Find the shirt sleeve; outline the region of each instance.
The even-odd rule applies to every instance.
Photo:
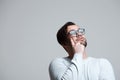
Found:
[[[107,59],[101,59],[100,62],[100,71],[101,69],[100,76],[100,80],[115,80],[114,72],[111,64]]]
[[[81,80],[80,77],[81,79],[82,70],[82,66],[83,62],[82,55],[81,53],[77,53],[77,55],[76,53],[71,61],[71,64],[69,66],[65,66],[65,65],[62,61],[58,60],[54,60],[50,65],[49,68],[49,72],[51,80],[78,80],[79,77],[79,80]]]

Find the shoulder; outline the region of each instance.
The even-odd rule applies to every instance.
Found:
[[[109,62],[106,58],[96,58],[90,57],[90,59],[92,62],[96,62],[102,64],[110,64],[110,60]]]
[[[67,61],[65,57],[60,57],[62,58],[56,58],[51,61],[49,65],[50,67],[53,66],[58,66],[62,65]]]
[[[104,58],[92,58],[92,62],[91,60],[92,64],[97,65],[102,72],[110,72],[108,71],[112,70],[112,65],[108,59]]]
[[[51,61],[50,64],[55,64],[56,63],[63,62],[65,58],[61,57],[62,58],[56,58]]]
[[[112,65],[109,60],[105,58],[101,58],[99,64],[100,62],[100,65],[101,69],[105,69],[108,70],[112,69]]]
[[[107,73],[105,72],[110,72],[111,71],[112,73],[113,67],[112,69],[112,65],[108,59],[104,58],[92,58],[90,62],[90,65],[93,67],[95,67],[99,69],[101,71],[99,72]]]
[[[110,67],[111,64],[109,60],[105,58],[101,58],[99,59],[101,67],[102,65],[105,66],[109,65]]]
[[[115,80],[114,71],[112,65],[109,60],[105,59],[106,58],[101,58],[100,61],[100,78],[103,80],[104,79],[111,80]]]
[[[94,64],[94,65],[99,63],[100,59],[92,57],[89,57],[88,60],[89,64]]]
[[[109,60],[105,58],[96,58],[90,57],[89,63],[92,64],[94,64],[95,66],[95,64],[99,66],[100,67],[107,67],[111,66],[111,64]]]
[[[49,70],[52,71],[62,69],[64,69],[70,64],[69,61],[64,57],[60,58],[56,58],[51,61],[49,65]]]
[[[52,65],[62,61],[64,59],[60,58],[56,58],[50,61],[50,65]]]

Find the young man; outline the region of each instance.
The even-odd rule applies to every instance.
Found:
[[[85,34],[85,29],[78,26],[74,23],[72,22],[68,22],[60,28],[57,33],[57,39],[59,43],[67,52],[69,56],[68,57],[58,58],[54,59],[50,64],[49,69],[50,79],[53,80],[115,80],[113,69],[111,64],[108,60],[104,59],[97,59],[92,57],[88,57],[86,53],[85,49],[87,46],[87,41],[84,34]]]

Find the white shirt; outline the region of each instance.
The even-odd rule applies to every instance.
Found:
[[[98,59],[90,57],[87,57],[89,58],[83,60],[82,57],[82,55],[80,54],[75,54],[72,60],[70,60],[70,59],[66,57],[62,58],[57,58],[53,60],[50,64],[49,69],[50,79],[53,80],[115,80],[114,74],[111,63],[108,60],[104,59]]]

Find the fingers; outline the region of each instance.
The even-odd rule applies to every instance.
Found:
[[[76,41],[75,39],[71,38],[70,39],[73,51],[75,52],[73,53],[83,53],[84,49],[84,45],[83,47],[82,44],[79,42],[81,41]]]
[[[80,44],[80,41],[78,41],[74,40],[72,37],[70,38],[72,46]]]
[[[76,43],[73,38],[70,38],[70,39],[72,46],[76,44]]]
[[[82,45],[85,46],[86,44],[86,39],[84,38],[80,39],[82,40],[79,39],[75,40],[75,39],[71,37],[70,39],[71,45],[72,46],[78,45]]]

